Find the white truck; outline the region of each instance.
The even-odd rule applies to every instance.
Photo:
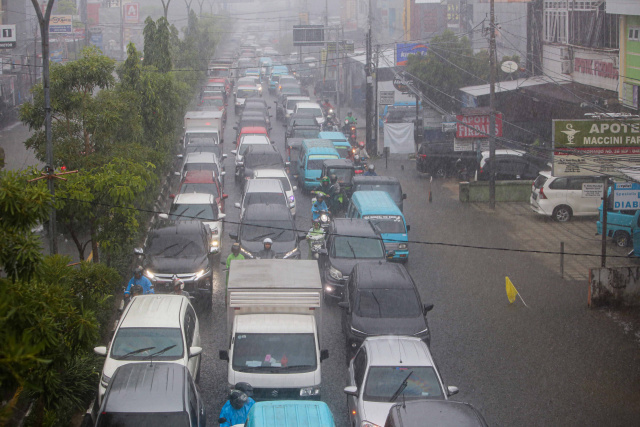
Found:
[[[247,382],[253,386],[255,400],[292,399],[319,399],[321,390],[321,362],[329,356],[328,350],[320,350],[320,332],[322,321],[322,287],[317,261],[297,260],[265,259],[261,260],[231,261],[226,299],[227,315],[227,330],[230,334],[229,350],[220,350],[220,359],[228,361],[228,382],[231,387],[238,382]]]
[[[194,126],[205,127],[213,126],[217,128],[222,131],[223,127],[222,117],[223,115],[221,111],[188,111],[184,117],[184,130]]]

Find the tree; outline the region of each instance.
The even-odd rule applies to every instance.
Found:
[[[31,183],[26,182],[37,176],[35,170],[28,170],[19,172],[7,171],[0,171],[0,242],[0,266],[11,280],[23,279],[28,280],[36,271],[42,259],[42,250],[40,238],[32,230],[47,219],[52,204],[50,195],[42,180]]]
[[[409,55],[407,67],[408,72],[420,80],[415,82],[423,93],[430,99],[442,107],[451,111],[457,109],[458,90],[465,86],[482,83],[488,79],[489,73],[489,59],[486,50],[474,54],[469,41],[466,37],[460,38],[448,29],[441,36],[437,36],[432,39],[427,54],[423,56]]]
[[[149,15],[145,20],[145,25],[143,30],[144,44],[144,56],[143,60],[145,66],[150,65],[154,65],[156,61],[155,56],[157,51],[156,42],[156,34],[157,28],[156,23]]]
[[[159,72],[165,73],[171,70],[171,55],[169,49],[170,30],[168,20],[160,17],[156,23],[149,16],[145,21],[145,26],[143,30],[144,40],[144,66],[155,66]]]

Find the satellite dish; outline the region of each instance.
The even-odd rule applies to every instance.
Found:
[[[519,67],[517,63],[513,61],[506,61],[501,64],[501,70],[506,73],[510,74],[518,70]]]

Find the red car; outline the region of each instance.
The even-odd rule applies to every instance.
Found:
[[[187,193],[204,193],[213,195],[219,208],[220,213],[224,213],[224,200],[228,198],[228,195],[223,193],[222,185],[219,180],[212,171],[196,170],[186,172],[185,176],[178,190],[178,194]],[[169,197],[174,198],[174,193]]]
[[[248,126],[241,129],[240,130],[237,137],[236,144],[236,148],[244,135],[264,135],[269,136],[267,129],[263,127]]]

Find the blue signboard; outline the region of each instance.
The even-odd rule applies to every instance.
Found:
[[[91,44],[96,46],[97,47],[101,50],[105,50],[103,48],[103,35],[104,34],[101,33],[97,34],[91,34],[90,41]]]
[[[640,184],[636,183],[616,183],[614,187],[614,210],[636,210],[640,209]]]
[[[421,55],[426,55],[428,48],[428,44],[424,43],[396,43],[396,66],[403,66],[407,65],[408,55],[414,54]]]

